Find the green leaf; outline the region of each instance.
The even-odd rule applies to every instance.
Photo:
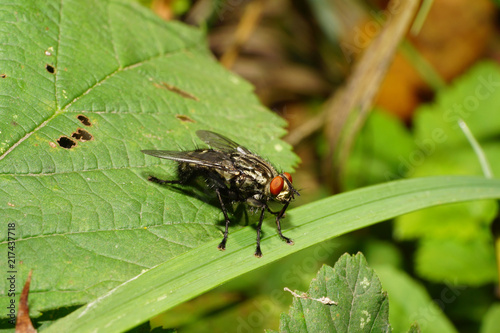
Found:
[[[363,243],[363,252],[371,266],[384,265],[388,265],[399,268],[403,267],[403,254],[400,248],[393,242],[377,240],[378,239],[369,239]]]
[[[500,130],[500,119],[497,115],[497,106],[500,102],[500,96],[497,92],[500,86],[500,68],[497,64],[487,62],[478,64],[448,87],[437,93],[435,103],[421,107],[417,112],[415,118],[415,133],[416,149],[410,154],[401,158],[411,177],[421,177],[435,175],[482,175],[482,170],[476,154],[458,124],[459,117],[464,120],[483,149],[494,174],[500,175],[500,145],[496,139]],[[497,203],[492,201],[466,203],[434,208],[399,217],[395,224],[395,236],[399,239],[420,239],[416,256],[416,270],[423,277],[432,281],[441,282],[450,281],[461,284],[478,285],[496,281],[497,275],[489,225],[497,213]]]
[[[150,11],[131,1],[79,1],[75,0],[55,1],[15,0],[0,5],[0,167],[0,213],[3,221],[16,224],[14,231],[17,281],[21,281],[33,270],[30,298],[32,317],[56,308],[83,305],[146,270],[215,238],[221,237],[219,208],[199,197],[186,195],[175,189],[159,186],[146,181],[149,174],[167,178],[175,176],[176,164],[141,154],[140,149],[166,149],[193,148],[201,142],[193,135],[197,129],[209,129],[223,133],[288,170],[298,161],[290,146],[278,139],[284,132],[285,121],[264,108],[253,93],[251,85],[222,68],[211,55],[202,32],[179,23],[162,21]],[[8,305],[7,280],[0,281],[0,306]],[[0,252],[7,254],[7,229],[1,231]],[[2,267],[7,267],[6,254],[1,260]]]
[[[491,234],[488,229],[489,224],[495,215],[497,209],[495,201],[477,201],[474,202],[449,205],[442,207],[433,207],[420,212],[412,213],[398,218],[398,222],[395,230],[395,236],[399,239],[404,240],[408,240],[420,238],[430,238],[438,240],[452,240],[467,241],[475,239],[491,239]]]
[[[390,322],[394,332],[404,332],[411,325],[416,322],[418,326],[423,332],[434,333],[454,333],[456,330],[436,303],[434,303],[424,287],[404,272],[387,265],[374,266],[376,273],[382,284],[383,289],[386,290],[389,296],[389,306]],[[442,302],[447,301],[456,296],[451,292],[447,286],[444,286],[440,296],[446,297]]]
[[[317,277],[312,281],[307,294],[308,298],[294,298],[289,314],[281,314],[280,332],[346,332],[350,331],[361,332],[390,332],[388,299],[386,293],[382,291],[380,282],[372,269],[368,267],[363,255],[359,253],[353,256],[346,254],[339,259],[333,268],[324,265],[318,273]],[[335,305],[326,305],[310,298],[319,299],[325,296],[338,303]]]
[[[497,302],[492,305],[485,315],[482,323],[480,333],[493,333],[498,332],[498,327],[500,327],[500,303]]]
[[[461,285],[479,286],[490,283],[497,280],[498,274],[495,255],[492,249],[493,240],[489,236],[486,240],[481,237],[465,241],[450,239],[445,240],[441,239],[429,238],[422,240],[416,254],[415,263],[415,268],[419,275],[425,277],[429,280],[439,282],[443,282],[448,284]]]
[[[422,276],[432,281],[441,282],[446,281],[460,284],[481,285],[497,280],[497,274],[494,250],[491,245],[492,237],[490,230],[490,225],[498,210],[497,203],[493,201],[477,201],[471,202],[435,207],[398,217],[394,230],[396,238],[404,240],[415,239],[420,240],[416,254],[416,271]],[[453,150],[437,153],[429,157],[415,172],[415,176],[423,176],[435,173],[450,174],[481,174],[481,168],[471,148],[468,150]],[[500,174],[500,145],[491,143],[484,146],[485,151],[497,174]]]
[[[231,234],[231,246],[223,253],[216,250],[219,240],[210,241],[144,272],[53,324],[47,331],[52,332],[70,331],[75,332],[101,331],[112,332],[123,331],[141,323],[154,316],[240,275],[330,238],[415,210],[437,205],[454,202],[492,198],[500,198],[500,180],[491,180],[475,177],[431,177],[392,182],[341,194],[294,209],[287,213],[284,233],[295,240],[295,246],[288,246],[281,241],[277,235],[271,218],[266,219],[263,226],[264,236],[262,242],[263,257],[259,259],[252,256],[255,244],[255,231],[251,228],[243,228]]]
[[[436,150],[444,151],[454,147],[470,147],[467,139],[459,127],[457,122],[460,118],[465,121],[476,139],[480,142],[495,137],[500,131],[500,120],[497,116],[497,107],[500,102],[498,91],[500,87],[500,67],[494,62],[483,62],[473,67],[450,86],[437,94],[434,103],[422,106],[415,114],[415,135],[418,145],[425,154],[430,155]]]
[[[370,115],[361,133],[356,139],[356,144],[353,151],[348,160],[343,185],[345,189],[352,189],[371,184],[379,183],[404,177],[408,171],[402,158],[412,153],[415,149],[415,145],[409,132],[399,120],[383,111],[379,110],[374,110]]]

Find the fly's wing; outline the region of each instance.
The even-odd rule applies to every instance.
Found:
[[[213,150],[205,149],[206,150],[186,151],[177,151],[155,150],[141,150],[142,153],[164,159],[173,160],[182,163],[189,163],[215,169],[223,170],[230,173],[236,173],[232,163],[229,158],[225,153]]]
[[[221,151],[226,152],[232,152],[236,151],[242,154],[252,154],[248,149],[229,139],[221,135],[214,132],[202,130],[198,130],[196,133],[200,139],[210,146]]]

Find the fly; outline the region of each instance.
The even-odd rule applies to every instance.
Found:
[[[264,216],[266,211],[276,216],[276,223],[279,236],[288,244],[293,245],[293,241],[282,234],[280,222],[290,202],[299,192],[292,186],[292,176],[288,172],[278,173],[274,167],[259,156],[252,153],[248,149],[221,135],[210,131],[199,130],[195,133],[203,141],[212,148],[187,151],[142,150],[143,153],[160,158],[178,161],[178,180],[161,180],[151,175],[147,180],[160,184],[173,184],[188,185],[195,177],[205,177],[208,186],[216,192],[225,220],[225,230],[223,238],[218,246],[218,250],[225,250],[228,236],[228,229],[230,222],[227,211],[226,205],[238,202],[245,203],[260,210],[260,216],[257,228],[257,242],[255,256],[262,257],[260,245],[261,229]],[[271,201],[276,201],[283,204],[282,210],[276,212],[272,211],[267,204]]]

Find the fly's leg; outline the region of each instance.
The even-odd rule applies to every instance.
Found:
[[[277,215],[281,213],[278,211],[276,212],[272,211],[268,206],[267,208],[268,212],[274,215]]]
[[[228,217],[227,211],[221,196],[220,191],[217,187],[216,191],[220,204],[221,204],[221,208],[225,218],[225,230],[223,239],[219,245],[218,244],[218,249],[221,250],[225,250],[225,248],[228,236],[228,228],[230,223],[230,219]]]
[[[276,222],[278,233],[282,240],[286,241],[287,244],[291,245],[295,244],[294,243],[291,239],[286,237],[282,234],[280,220],[284,215],[287,208],[289,204],[289,202],[286,202],[282,209],[276,216]]]
[[[254,255],[259,258],[262,257],[262,252],[260,247],[260,243],[261,229],[263,221],[265,211],[265,207],[264,206],[261,210],[261,212],[259,222],[257,228],[257,241],[256,250]]]
[[[280,222],[280,219],[277,215],[276,220],[277,228],[279,235],[287,244],[292,245],[294,244],[293,240],[287,237],[286,237],[282,234]]]

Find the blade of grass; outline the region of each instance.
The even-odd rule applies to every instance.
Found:
[[[405,39],[400,45],[399,49],[402,53],[409,61],[418,72],[422,78],[434,91],[438,91],[443,89],[447,86],[446,82],[427,60],[422,56],[418,50],[414,47],[412,43]]]
[[[483,175],[487,178],[493,178],[493,173],[490,165],[484,151],[479,143],[474,136],[467,124],[461,119],[459,119],[458,124],[460,128],[463,132],[469,142],[475,153],[477,157],[483,171]]]
[[[424,0],[415,18],[411,28],[410,33],[414,36],[418,35],[426,19],[434,1],[435,0]]]
[[[327,239],[389,219],[396,216],[424,208],[443,204],[471,200],[500,198],[500,180],[475,177],[430,177],[397,181],[369,187],[338,195],[291,210],[285,224],[285,235],[295,240],[295,246],[289,246],[280,241],[275,232],[272,219],[268,219],[263,229],[265,236],[262,242],[263,258],[258,259],[253,256],[255,241],[255,231],[251,228],[244,228],[230,235],[227,251],[223,252],[216,251],[218,240],[209,242],[153,268],[119,286],[103,296],[56,322],[44,331],[49,332],[120,332],[131,328],[162,312],[182,303],[231,279]],[[148,249],[136,249],[141,252]]]

